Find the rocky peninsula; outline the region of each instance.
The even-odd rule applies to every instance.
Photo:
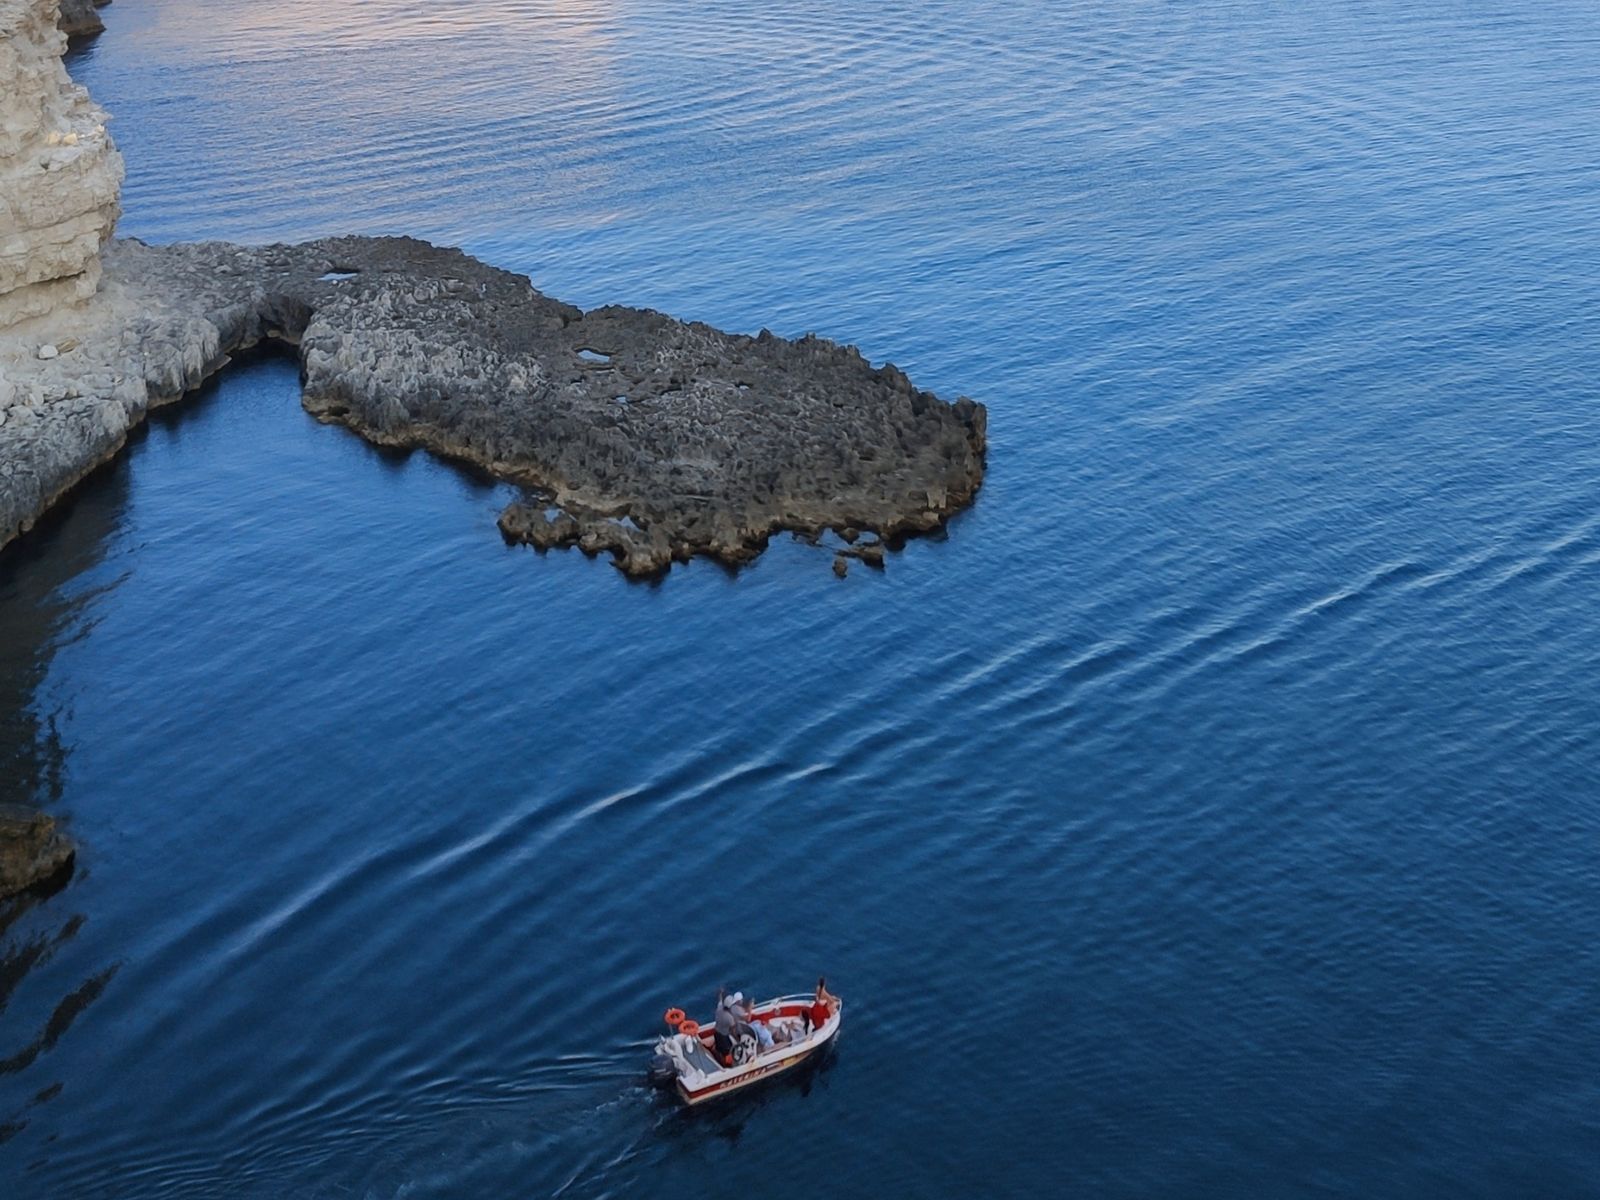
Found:
[[[527,278],[412,238],[337,237],[296,245],[187,244],[159,246],[113,237],[124,167],[101,110],[63,68],[67,36],[98,31],[94,0],[0,0],[0,553],[75,485],[116,454],[152,408],[179,400],[253,345],[278,346],[299,357],[306,411],[383,446],[423,448],[525,488],[498,521],[504,537],[538,547],[606,552],[629,577],[655,577],[698,554],[734,566],[755,558],[779,530],[814,538],[832,528],[845,540],[832,565],[843,576],[851,557],[878,568],[905,536],[933,531],[973,500],[984,475],[986,409],[971,400],[940,401],[891,365],[873,367],[856,349],[814,337],[742,336],[650,311],[616,306],[584,311],[539,293]],[[45,815],[12,808],[0,820],[0,897],[70,872],[73,846]]]
[[[537,293],[525,278],[411,238],[344,238],[255,248],[219,243],[153,247],[122,238],[105,247],[101,288],[89,303],[17,326],[0,340],[0,363],[9,393],[0,391],[0,535],[16,534],[95,465],[114,455],[150,407],[181,397],[223,366],[231,353],[267,341],[298,348],[307,411],[385,446],[425,448],[530,488],[530,500],[509,507],[499,521],[506,535],[539,546],[608,551],[629,576],[652,576],[698,553],[732,564],[753,558],[776,530],[870,529],[886,540],[933,529],[970,500],[981,479],[985,410],[968,400],[949,405],[916,388],[895,367],[873,368],[856,351],[823,340],[733,335],[645,310],[611,307],[585,312]]]
[[[306,410],[381,445],[425,448],[529,488],[499,519],[505,536],[540,547],[607,551],[629,576],[653,576],[697,554],[735,565],[755,557],[774,532],[876,534],[856,555],[881,564],[881,545],[936,529],[973,499],[983,477],[986,412],[970,399],[949,404],[916,387],[894,366],[873,367],[855,349],[812,337],[742,336],[639,309],[607,307],[585,312],[539,293],[525,277],[414,239],[349,237],[261,247],[214,243],[155,247],[111,237],[123,168],[100,111],[65,74],[55,0],[0,0],[0,83],[6,98],[0,111],[0,546],[17,535],[84,476],[116,453],[150,408],[179,399],[223,367],[234,352],[265,342],[299,353]]]

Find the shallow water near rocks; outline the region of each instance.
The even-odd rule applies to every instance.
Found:
[[[1600,15],[1589,5],[1031,5],[433,4],[117,0],[73,71],[112,112],[130,167],[122,231],[156,241],[403,231],[459,244],[575,304],[636,303],[739,330],[833,335],[949,398],[967,392],[991,407],[990,476],[976,506],[936,539],[834,580],[828,551],[783,540],[739,576],[696,562],[656,586],[629,585],[606,563],[504,546],[493,525],[507,492],[426,457],[385,454],[302,413],[293,363],[260,358],[158,421],[39,532],[0,555],[0,788],[42,798],[85,846],[72,884],[11,914],[0,947],[0,1192],[9,1197],[901,1196],[1582,1196],[1600,1189],[1600,604],[1600,123]],[[850,1006],[838,1054],[807,1078],[685,1118],[640,1086],[648,1039],[667,1004],[705,1009],[718,982],[775,992],[826,973]]]

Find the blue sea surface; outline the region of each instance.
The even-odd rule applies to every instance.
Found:
[[[293,360],[258,358],[149,424],[126,453],[0,559],[0,798],[41,800],[83,845],[66,890],[0,912],[0,1193],[9,1199],[591,1197],[1600,1197],[1600,8],[1586,1],[1115,4],[465,0],[117,0],[70,69],[110,111],[129,166],[121,232],[153,241],[403,232],[460,245],[574,304],[640,304],[739,331],[818,332],[990,408],[990,473],[974,507],[939,536],[835,580],[829,551],[785,539],[740,574],[696,561],[653,586],[630,584],[605,561],[505,546],[494,523],[509,490],[424,455],[383,452],[303,414]],[[807,988],[822,971],[847,1005],[837,1052],[809,1075],[688,1115],[643,1086],[650,1043],[669,1004],[705,1016],[719,983],[765,994]]]

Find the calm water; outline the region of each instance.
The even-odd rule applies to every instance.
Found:
[[[640,303],[740,330],[821,331],[991,408],[991,475],[976,507],[935,540],[837,582],[826,552],[786,541],[737,578],[703,562],[635,587],[602,562],[505,547],[493,528],[505,491],[420,456],[386,456],[300,412],[293,364],[264,359],[159,422],[42,531],[0,555],[0,792],[41,797],[83,841],[82,871],[63,893],[0,916],[0,1191],[7,1197],[1540,1197],[1600,1195],[1600,80],[1600,14],[1591,3],[1121,4],[359,3],[116,0],[104,38],[72,66],[112,110],[130,166],[123,231],[152,240],[407,231],[462,244],[570,301]],[[811,1078],[687,1119],[639,1086],[647,1043],[668,1003],[704,1009],[718,982],[787,991],[826,971],[851,1008],[838,1054]]]

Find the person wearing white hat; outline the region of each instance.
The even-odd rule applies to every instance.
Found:
[[[731,1065],[734,1039],[740,1019],[733,1006],[744,997],[738,992],[729,995],[725,988],[719,990],[715,1016],[714,1038],[713,1043],[718,1060],[723,1066]]]
[[[753,1013],[753,1003],[744,999],[742,993],[738,993],[731,999],[730,1003],[742,1028],[753,1033],[758,1045],[758,1052],[774,1047],[774,1036],[765,1022],[756,1020]]]
[[[772,1044],[770,1033],[751,1021],[751,1005],[740,991],[728,994],[724,988],[719,993],[714,1032],[714,1050],[724,1066],[739,1064],[751,1060],[763,1048]]]

